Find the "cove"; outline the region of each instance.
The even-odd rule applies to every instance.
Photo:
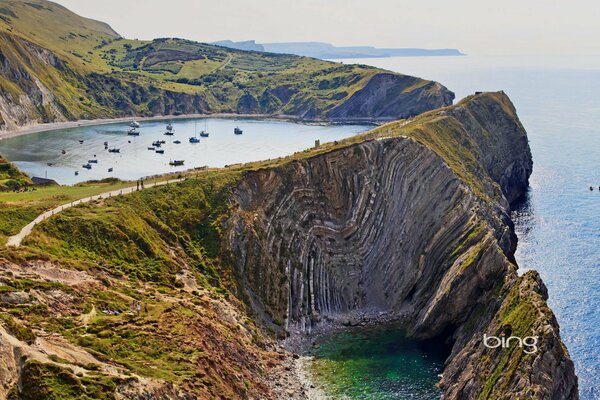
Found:
[[[198,119],[180,119],[173,121],[174,135],[165,135],[168,120],[140,122],[139,136],[127,136],[128,122],[46,131],[0,140],[0,154],[31,176],[45,177],[56,180],[60,184],[73,184],[85,181],[112,177],[124,180],[133,180],[148,176],[202,167],[222,167],[232,164],[257,161],[286,156],[314,146],[316,139],[322,143],[343,139],[368,130],[372,126],[360,125],[313,125],[274,120],[219,118],[202,118]],[[166,141],[161,146],[163,154],[149,149],[156,140]],[[185,160],[184,166],[170,166],[170,160]],[[97,160],[89,170],[81,167],[89,160]],[[200,138],[199,143],[190,143],[189,138],[195,136]],[[209,131],[209,137],[198,136],[202,130]],[[243,130],[243,134],[233,134],[236,126]],[[119,149],[118,154],[107,151],[114,148]]]
[[[447,354],[442,345],[438,343],[423,343],[407,338],[402,329],[395,326],[356,328],[322,335],[317,338],[310,353],[312,357],[308,364],[309,374],[313,384],[325,395],[333,399],[418,399],[422,400],[439,399],[442,391],[436,386]]]

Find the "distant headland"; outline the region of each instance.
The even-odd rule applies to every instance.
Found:
[[[292,42],[270,43],[258,43],[254,40],[242,41],[235,42],[230,40],[223,40],[211,43],[213,44],[229,48],[250,51],[291,54],[324,59],[365,58],[406,57],[439,56],[462,56],[467,55],[456,49],[431,49],[409,48],[378,48],[371,46],[355,46],[339,47],[328,43],[318,42]]]

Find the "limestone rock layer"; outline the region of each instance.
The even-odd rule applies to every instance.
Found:
[[[441,384],[445,398],[577,399],[577,380],[567,351],[560,339],[558,325],[546,302],[545,286],[534,272],[519,278],[514,257],[516,238],[509,215],[510,203],[524,195],[533,166],[525,132],[509,99],[502,92],[479,94],[453,106],[420,116],[410,123],[400,122],[384,125],[364,140],[279,166],[247,173],[234,192],[234,210],[226,225],[226,251],[235,265],[240,293],[263,320],[282,331],[310,333],[315,327],[345,322],[358,316],[369,321],[395,319],[405,323],[410,335],[418,339],[445,341],[449,354]],[[483,335],[539,336],[538,351],[525,354],[523,346],[489,350],[483,344]]]

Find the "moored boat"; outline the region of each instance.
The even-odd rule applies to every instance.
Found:
[[[97,164],[98,162],[98,160],[96,159],[92,159],[88,160],[88,163],[92,164],[91,163]]]
[[[88,164],[83,164],[82,167],[89,170],[90,169],[92,168],[91,164],[87,163]]]
[[[130,127],[135,128],[139,128],[140,126],[140,124],[136,121],[135,120],[133,121],[129,124]]]
[[[163,149],[156,149],[155,152],[159,154],[164,154],[165,150]]]
[[[127,133],[128,135],[133,136],[138,136],[140,135],[140,131],[135,128],[132,128],[127,131]]]
[[[184,160],[173,160],[168,163],[172,166],[179,166],[184,165]]]
[[[118,148],[114,148],[107,150],[112,153],[120,153],[120,149]]]
[[[235,127],[234,130],[234,134],[239,135],[241,135],[243,132],[243,130],[238,127]]]

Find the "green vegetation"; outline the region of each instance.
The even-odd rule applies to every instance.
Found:
[[[239,178],[239,174],[232,170],[204,172],[200,178],[190,178],[183,182],[145,190],[131,195],[104,200],[103,212],[99,214],[97,204],[87,204],[69,209],[40,224],[36,232],[25,242],[45,252],[78,265],[85,264],[108,270],[113,274],[127,275],[129,279],[149,281],[172,287],[174,283],[174,275],[180,268],[181,257],[185,257],[186,263],[195,270],[202,272],[206,282],[214,286],[220,286],[214,258],[218,255],[220,223],[229,210],[227,201],[232,186]],[[185,255],[169,251],[181,247]]]
[[[54,105],[38,104],[27,110],[31,119],[49,123],[59,117],[74,119],[128,115],[133,112],[143,115],[215,112],[290,115],[307,119],[326,119],[328,111],[343,104],[355,93],[366,85],[372,77],[383,72],[394,75],[403,83],[382,97],[381,102],[389,101],[400,93],[419,93],[429,81],[393,73],[362,65],[347,65],[309,58],[289,55],[242,51],[187,40],[166,38],[144,41],[122,38],[106,24],[81,17],[57,4],[42,0],[23,2],[0,0],[0,47],[8,65],[7,71],[0,79],[0,90],[8,103],[20,104],[19,98],[35,90],[34,76],[55,96]],[[17,116],[7,116],[17,125]],[[423,105],[423,110],[434,108],[434,105]],[[0,120],[0,126],[9,122]],[[370,115],[355,115],[362,118]]]
[[[125,380],[122,379],[96,374],[85,376],[77,376],[69,370],[53,364],[44,364],[37,361],[29,361],[23,366],[20,399],[25,400],[36,400],[40,399],[55,400],[78,400],[97,399],[106,400],[115,398],[114,392],[118,384]]]
[[[22,172],[11,163],[10,163],[1,156],[0,157],[0,192],[17,189],[31,184],[31,180],[27,175]]]
[[[35,336],[31,330],[25,326],[18,322],[12,317],[6,314],[0,313],[0,322],[4,325],[8,332],[12,334],[18,339],[27,343],[31,343],[35,340]]]

